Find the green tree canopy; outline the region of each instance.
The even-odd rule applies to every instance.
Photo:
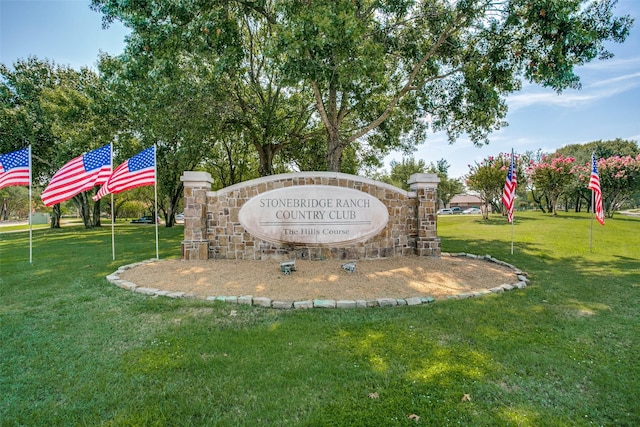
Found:
[[[390,184],[408,191],[410,188],[408,181],[411,175],[417,173],[433,173],[437,174],[440,180],[437,189],[438,198],[441,203],[446,206],[454,196],[463,192],[464,187],[460,179],[453,179],[448,177],[449,163],[444,159],[440,159],[435,163],[432,162],[427,166],[424,160],[411,157],[405,157],[400,162],[394,161],[390,161],[390,174],[373,175],[374,178]]]
[[[598,159],[603,158],[608,158],[616,156],[635,156],[640,153],[640,148],[636,141],[626,140],[617,137],[617,139],[604,141],[602,140],[594,141],[583,144],[569,144],[559,149],[554,153],[568,157],[572,157],[576,159],[576,163],[581,165],[591,161],[591,155],[594,154]]]
[[[482,201],[484,207],[483,212],[483,216],[486,220],[488,216],[489,206],[492,206],[494,211],[503,211],[502,199],[502,195],[510,162],[511,155],[506,153],[501,153],[497,156],[490,156],[479,163],[470,166],[470,171],[466,178],[466,184],[469,189],[477,192]],[[524,167],[517,154],[513,153],[516,158],[516,177],[519,184],[526,182],[524,174]]]
[[[572,181],[576,178],[573,174],[573,168],[575,165],[575,158],[555,154],[552,156],[543,156],[541,162],[532,165],[532,178],[534,187],[547,195],[553,215],[557,215],[557,205],[559,197],[569,189]]]
[[[438,198],[443,207],[446,207],[450,202],[453,197],[464,192],[464,186],[460,178],[448,178],[448,171],[451,165],[444,159],[440,159],[434,164],[432,161],[427,169],[427,172],[436,173],[440,179],[437,190]]]
[[[384,175],[380,177],[380,180],[387,183],[408,191],[409,189],[408,179],[412,174],[421,173],[426,173],[427,167],[425,161],[421,159],[417,160],[412,157],[405,157],[400,162],[393,160],[390,163],[390,171],[389,175]]]
[[[85,67],[78,70],[32,57],[25,60],[17,60],[12,69],[0,64],[1,109],[0,116],[0,153],[31,145],[34,184],[44,187],[53,174],[68,161],[81,154],[109,143],[116,132],[105,105],[107,90],[96,73]],[[92,204],[86,194],[79,194],[71,200],[80,213],[87,229],[99,224],[99,204]],[[54,207],[51,226],[58,227],[60,208]]]
[[[557,150],[554,154],[575,158],[576,170],[577,176],[569,185],[565,193],[567,200],[574,203],[576,212],[580,211],[583,204],[589,208],[591,203],[591,191],[587,189],[582,179],[584,175],[584,171],[580,170],[585,168],[590,169],[586,172],[590,174],[591,155],[595,155],[597,159],[606,159],[629,156],[636,157],[640,152],[640,148],[637,142],[618,138],[617,139],[604,141],[600,140],[582,144],[573,144],[567,145]],[[634,190],[630,187],[631,193],[626,195],[626,190],[619,192],[625,184],[622,182],[616,182],[616,185],[611,185],[611,191],[604,192],[604,204],[607,215],[613,215],[614,210],[612,206],[632,199],[635,192],[640,191],[640,189]],[[608,168],[608,170],[619,169],[625,169],[625,165],[618,165],[614,168]],[[624,197],[612,197],[619,194]]]
[[[505,96],[520,89],[524,80],[560,91],[581,86],[575,68],[595,59],[607,59],[613,55],[605,48],[605,42],[624,42],[634,21],[629,16],[617,17],[613,15],[614,0],[511,0],[500,2],[489,0],[417,0],[413,1],[343,0],[320,2],[293,0],[184,2],[92,0],[93,7],[104,14],[106,23],[117,18],[133,30],[128,42],[128,51],[161,68],[180,58],[193,58],[200,68],[227,74],[231,80],[246,78],[250,46],[242,22],[250,22],[253,28],[269,26],[269,38],[264,45],[265,66],[280,72],[272,75],[288,96],[298,91],[311,91],[316,119],[321,124],[326,138],[326,164],[328,170],[340,171],[346,148],[362,143],[382,154],[393,148],[409,150],[424,139],[428,130],[445,131],[452,141],[465,132],[476,145],[486,142],[490,132],[503,126],[507,110]]]
[[[573,68],[597,58],[606,58],[610,56],[603,43],[608,40],[624,41],[631,23],[630,17],[614,18],[612,12],[613,1],[590,2],[517,0],[502,2],[480,0],[458,1],[393,1],[387,2],[339,0],[328,2],[305,2],[290,0],[277,2],[279,30],[274,51],[285,53],[281,67],[290,80],[307,82],[313,89],[317,110],[327,133],[327,164],[329,170],[339,170],[342,150],[363,136],[373,145],[390,148],[409,135],[416,141],[422,141],[428,126],[437,131],[446,131],[451,141],[466,132],[477,145],[486,142],[488,133],[502,126],[506,112],[505,95],[520,89],[523,79],[559,90],[579,87],[579,79]]]
[[[34,181],[38,183],[45,182],[57,169],[62,164],[57,164],[53,159],[57,158],[56,146],[57,140],[52,129],[52,120],[43,107],[42,95],[46,88],[54,88],[60,67],[51,62],[39,60],[33,56],[25,60],[16,61],[12,68],[0,63],[0,152],[4,153],[24,148],[28,145],[32,146]]]
[[[640,191],[640,154],[633,156],[629,155],[625,156],[613,156],[606,158],[602,158],[597,161],[598,172],[601,189],[603,197],[603,207],[608,217],[613,217],[614,212],[619,209],[636,194]],[[577,176],[581,185],[586,189],[590,180],[591,170],[591,161],[589,160],[584,166],[578,165],[574,168],[574,172]]]

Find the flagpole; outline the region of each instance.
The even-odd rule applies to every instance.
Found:
[[[515,202],[515,189],[516,185],[513,184],[517,182],[516,168],[514,154],[514,150],[512,147],[510,162],[510,169],[509,173],[512,175],[511,179],[511,183],[513,187],[512,191],[510,188],[510,198],[511,200],[510,207],[507,214],[510,218],[511,226],[511,255],[515,254],[514,253],[514,216],[513,214]]]
[[[114,222],[114,197],[112,193],[111,196],[111,201],[110,199],[111,205],[111,230],[112,250],[112,260],[116,261],[115,260],[115,243]]]
[[[156,255],[156,259],[159,259],[159,255],[158,232],[158,214],[157,191],[157,163],[156,148],[156,144],[154,144],[154,200],[155,204],[154,213],[155,233]]]
[[[112,260],[116,261],[115,260],[115,242],[114,223],[115,219],[114,210],[114,197],[112,192],[111,194],[110,202],[111,204],[111,229],[112,251]],[[110,143],[110,151],[111,169],[112,174],[113,172],[113,143]],[[105,186],[108,182],[104,184]]]
[[[28,155],[29,161],[28,159],[29,169],[29,261],[31,265],[33,261],[32,250],[32,227],[33,223],[32,208],[32,159],[31,146],[29,143],[28,150]]]
[[[511,226],[511,255],[515,254],[514,253],[514,220],[512,217]]]
[[[595,191],[591,189],[591,196],[592,194],[591,201],[591,210],[590,231],[590,253],[592,253],[593,241],[593,223],[595,212]]]
[[[515,201],[515,187],[514,189],[514,193],[512,198],[511,215],[511,255],[515,254],[514,253],[514,217],[513,212]],[[516,171],[514,157],[514,150],[512,147],[511,157],[510,162],[511,160],[511,165],[513,165],[512,171],[513,177],[512,179],[516,179],[517,181],[516,175]]]

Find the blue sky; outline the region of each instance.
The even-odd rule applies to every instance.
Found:
[[[619,138],[640,141],[640,0],[619,0],[615,14],[629,14],[637,20],[631,34],[624,45],[613,44],[610,48],[615,55],[613,59],[588,64],[578,70],[582,83],[582,90],[567,90],[560,95],[552,91],[528,84],[519,92],[509,96],[508,126],[492,134],[490,145],[479,148],[473,146],[467,138],[461,137],[453,146],[447,143],[445,135],[432,133],[414,156],[429,163],[445,157],[451,165],[448,176],[459,177],[468,172],[468,165],[501,152],[510,152],[511,148],[518,152],[541,149],[546,152],[552,152],[564,145]],[[94,68],[100,51],[115,55],[122,52],[127,31],[120,23],[114,23],[107,29],[101,29],[101,15],[89,9],[90,0],[0,0],[0,62],[10,65],[18,59],[33,55],[77,68],[87,66]],[[387,161],[401,159],[401,154],[397,153],[387,157]]]

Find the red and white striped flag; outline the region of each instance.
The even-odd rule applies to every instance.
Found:
[[[109,193],[116,194],[136,187],[154,185],[156,184],[155,160],[155,146],[144,150],[130,158],[116,168],[107,181],[93,198],[93,200],[98,200]]]
[[[517,181],[515,166],[514,154],[512,149],[510,164],[505,183],[502,199],[503,203],[507,210],[507,218],[510,224],[513,220],[513,212],[515,193],[516,193]]]
[[[102,184],[108,179],[111,173],[111,157],[110,144],[102,147],[75,158],[64,165],[61,169],[56,172],[43,192],[41,197],[46,206],[51,206],[68,200],[80,193]]]
[[[596,220],[602,225],[604,225],[604,213],[602,195],[596,159],[594,154],[592,154],[592,171],[590,176],[590,180],[588,188],[592,190],[594,209]]]
[[[21,150],[16,151],[5,154],[0,154],[0,189],[9,186],[30,186],[30,174],[29,147]]]

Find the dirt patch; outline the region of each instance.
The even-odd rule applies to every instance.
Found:
[[[344,261],[331,260],[319,261],[296,260],[296,270],[287,276],[281,272],[279,261],[215,260],[201,261],[165,260],[141,265],[120,274],[120,278],[134,283],[138,286],[188,293],[199,297],[216,296],[236,296],[251,295],[255,297],[267,297],[273,300],[292,300],[296,301],[318,299],[347,300],[387,298],[403,298],[428,296],[440,299],[452,295],[486,289],[505,284],[518,282],[513,269],[480,259],[444,256],[440,258],[404,257],[356,261],[356,272],[350,273],[341,267]]]

